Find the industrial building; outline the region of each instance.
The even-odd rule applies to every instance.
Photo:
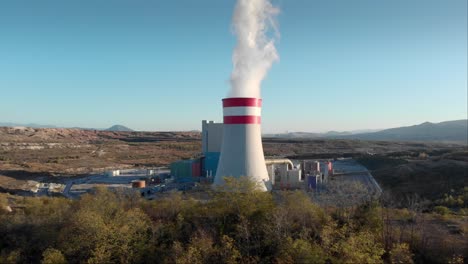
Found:
[[[315,190],[322,184],[327,182],[328,178],[332,173],[332,161],[321,161],[314,160],[294,161],[283,158],[267,158],[264,162],[268,176],[268,180],[272,189],[304,189]],[[177,182],[187,182],[191,181],[212,183],[217,173],[223,141],[223,134],[224,124],[211,121],[202,120],[202,152],[200,157],[188,160],[181,160],[174,162],[170,165],[171,175]]]

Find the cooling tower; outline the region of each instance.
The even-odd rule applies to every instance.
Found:
[[[230,176],[238,178],[242,176],[248,177],[254,182],[258,183],[258,189],[264,191],[271,190],[271,185],[265,163],[261,138],[261,104],[262,100],[257,98],[225,98],[223,101],[223,113],[224,117],[223,138],[221,149],[221,153],[216,174],[214,181],[214,186],[224,185],[224,177]]]

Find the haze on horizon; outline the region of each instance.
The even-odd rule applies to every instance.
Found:
[[[195,1],[128,1],[114,0],[69,2],[56,0],[26,1],[5,1],[0,3],[0,122],[35,123],[71,127],[108,127],[114,124],[122,124],[137,130],[198,130],[202,119],[221,121],[222,117],[221,99],[227,95],[232,67],[231,55],[236,42],[231,23],[234,0],[226,1],[207,0]],[[358,0],[354,1],[332,0],[302,1],[271,1],[282,10],[278,16],[281,38],[275,45],[280,56],[279,62],[274,64],[262,84],[263,111],[262,124],[264,133],[291,131],[309,131],[314,132],[385,128],[467,118],[467,2],[463,0],[441,1],[436,0],[386,1]]]

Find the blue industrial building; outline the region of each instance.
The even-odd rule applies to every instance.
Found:
[[[202,164],[202,176],[209,177],[213,178],[216,174],[216,172],[220,155],[220,152],[206,152],[208,153],[204,153],[204,156]]]
[[[197,159],[189,160],[183,160],[174,162],[170,165],[171,171],[171,176],[178,179],[199,177],[207,179],[211,181],[216,174],[220,155],[222,139],[223,127],[223,123],[215,123],[211,121],[202,120],[202,157]],[[195,164],[200,164],[200,168]]]

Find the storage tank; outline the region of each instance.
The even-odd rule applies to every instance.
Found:
[[[132,188],[145,188],[146,186],[146,182],[143,180],[134,180],[136,181],[132,181]]]

